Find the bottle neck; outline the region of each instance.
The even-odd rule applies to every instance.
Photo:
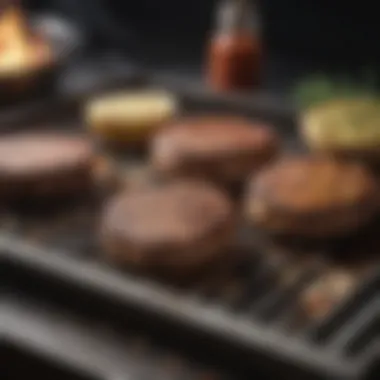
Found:
[[[222,0],[217,9],[216,18],[216,29],[218,33],[236,33],[245,32],[256,33],[259,31],[258,18],[258,14],[255,6],[248,0]]]

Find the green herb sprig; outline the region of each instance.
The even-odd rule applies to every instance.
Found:
[[[376,76],[369,72],[368,72],[360,84],[343,76],[339,78],[333,78],[323,75],[315,76],[302,81],[295,87],[294,96],[295,104],[301,109],[308,108],[333,99],[362,98],[380,99],[380,95],[377,86]]]

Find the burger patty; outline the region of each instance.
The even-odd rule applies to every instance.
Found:
[[[158,132],[153,139],[151,147],[151,159],[153,166],[159,173],[169,177],[187,177],[204,178],[225,184],[235,184],[243,181],[253,172],[258,170],[275,156],[279,148],[279,139],[269,126],[251,122],[242,118],[226,117],[199,117],[180,121]]]
[[[231,203],[224,194],[210,185],[204,183],[189,181],[182,181],[159,187],[120,194],[110,201],[105,210],[101,225],[101,241],[109,258],[116,263],[123,265],[128,265],[143,269],[151,269],[170,274],[183,274],[192,273],[212,263],[221,257],[230,241],[234,230],[234,215]]]
[[[247,219],[257,225],[277,233],[281,233],[315,237],[326,237],[348,233],[368,222],[378,212],[378,190],[376,181],[367,169],[359,164],[339,162],[325,157],[295,157],[281,160],[267,168],[255,178],[251,179],[245,202]]]
[[[80,136],[55,133],[23,133],[0,138],[0,193],[4,198],[35,197],[74,194],[90,188],[92,181],[92,168],[94,155],[91,143]]]

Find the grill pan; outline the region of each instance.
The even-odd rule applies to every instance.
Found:
[[[247,233],[242,226],[238,243],[231,254],[241,254],[240,265],[219,268],[190,286],[174,285],[144,276],[120,270],[105,263],[97,247],[94,229],[99,212],[98,202],[83,202],[76,205],[35,210],[23,209],[17,212],[3,212],[1,220],[0,257],[8,273],[18,274],[32,286],[40,286],[57,299],[78,303],[91,301],[99,312],[107,310],[110,322],[133,313],[153,331],[159,331],[161,325],[170,326],[171,335],[184,336],[209,348],[209,353],[253,376],[259,367],[278,375],[291,374],[308,379],[367,379],[378,363],[380,349],[379,330],[379,287],[380,273],[379,244],[376,237],[377,225],[346,240],[312,247],[277,244],[259,233]],[[140,86],[164,86],[178,95],[186,114],[217,112],[235,113],[268,121],[275,124],[287,143],[288,149],[303,150],[294,132],[294,111],[262,98],[252,99],[240,96],[216,95],[191,86],[181,87],[181,83],[158,78]],[[77,102],[61,101],[50,115],[36,115],[36,126],[56,129],[81,128],[80,114]],[[343,290],[336,297],[331,287],[336,287],[336,280],[340,283],[343,275]],[[26,126],[21,117],[17,126],[35,127],[30,121]],[[124,158],[123,165],[131,163]]]

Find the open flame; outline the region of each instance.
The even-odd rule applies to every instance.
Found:
[[[50,50],[48,44],[38,36],[33,35],[28,26],[25,16],[20,8],[13,6],[3,11],[0,20],[0,72],[7,73],[16,72],[36,68],[48,62],[50,58]]]

